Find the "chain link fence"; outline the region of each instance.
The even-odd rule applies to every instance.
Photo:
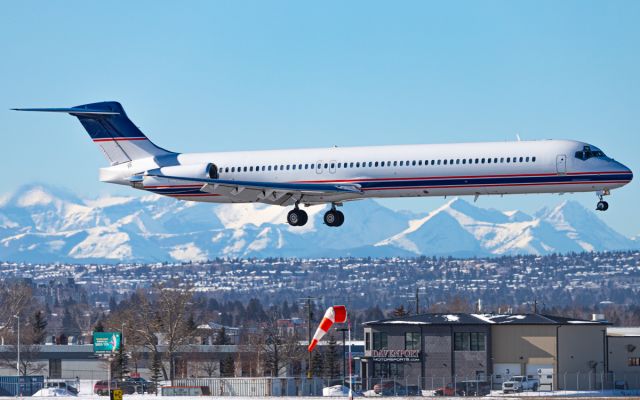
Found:
[[[527,381],[503,387],[504,383],[512,383],[517,379],[500,375],[490,375],[485,378],[458,376],[431,376],[422,378],[394,377],[396,378],[354,377],[352,384],[355,395],[374,396],[396,396],[400,397],[421,396],[513,396],[540,397],[578,395],[613,395],[640,396],[640,373],[624,373],[568,372],[559,374],[531,375],[525,376]],[[319,378],[291,377],[196,378],[191,378],[160,382],[160,387],[207,387],[206,394],[213,396],[274,397],[285,396],[322,396],[343,397],[348,394],[348,380]],[[96,391],[104,394],[106,399],[107,392],[101,389],[108,381],[108,372],[103,370],[66,370],[59,379],[44,379],[43,388],[67,386],[75,388],[80,396],[97,395]],[[148,387],[141,383],[128,386],[134,390],[124,390],[125,394],[142,393],[155,394]],[[15,382],[8,382],[3,385],[12,385],[11,394],[22,391]],[[112,380],[112,388],[117,385]]]

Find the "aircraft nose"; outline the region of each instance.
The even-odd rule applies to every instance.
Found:
[[[618,165],[620,169],[623,174],[628,175],[627,180],[628,178],[629,182],[633,179],[633,173],[630,168],[629,168],[621,163],[618,163]]]

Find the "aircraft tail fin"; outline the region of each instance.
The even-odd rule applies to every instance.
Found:
[[[26,108],[12,109],[20,111],[62,112],[77,117],[91,138],[101,149],[112,165],[148,157],[168,155],[173,153],[159,147],[152,143],[142,131],[129,119],[120,103],[110,101],[81,105],[69,108]]]

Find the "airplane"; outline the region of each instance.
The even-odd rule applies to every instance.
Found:
[[[342,226],[345,216],[336,207],[348,202],[367,198],[419,197],[430,196],[474,196],[515,194],[593,192],[599,197],[595,210],[606,211],[609,205],[602,197],[627,184],[633,179],[632,171],[624,165],[607,156],[596,146],[575,140],[551,140],[350,147],[199,153],[176,153],[157,146],[129,119],[120,103],[110,101],[81,105],[69,108],[21,108],[12,110],[67,113],[78,118],[93,141],[102,149],[111,166],[100,168],[100,181],[128,186],[181,200],[220,203],[249,203],[256,202],[293,208],[287,215],[287,222],[292,226],[304,226],[309,216],[300,206],[331,204],[331,208],[324,214],[324,223],[331,227]]]

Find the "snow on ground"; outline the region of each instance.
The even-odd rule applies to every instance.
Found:
[[[569,398],[608,398],[615,397],[620,398],[624,397],[637,399],[640,398],[640,390],[623,390],[591,391],[574,391],[570,390],[564,391],[550,392],[544,391],[503,394],[501,390],[493,390],[490,395],[483,397],[477,397],[483,399],[506,399],[529,398],[529,397],[538,398],[562,397]],[[60,396],[61,392],[57,395],[52,392],[49,396],[46,390],[37,398],[46,398],[55,397],[56,399],[75,400],[81,399],[108,400],[108,396],[98,396],[93,393],[93,386],[97,380],[80,380],[79,396]],[[150,400],[160,398],[164,400],[201,400],[215,396],[156,396],[152,394],[135,394],[131,395],[124,395],[123,400]],[[292,399],[295,397],[266,397],[224,396],[229,397],[235,400],[258,400],[263,399],[276,400]],[[424,398],[434,398],[431,391],[423,391]],[[325,399],[328,397],[313,397],[302,397],[306,400],[316,400]],[[0,399],[16,399],[13,397],[0,397]],[[447,399],[444,397],[434,397],[437,399]],[[395,399],[399,399],[402,397],[388,397]],[[421,397],[411,397],[416,399]]]

